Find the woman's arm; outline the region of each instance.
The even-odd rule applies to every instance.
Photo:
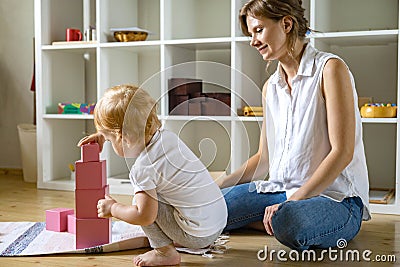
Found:
[[[136,205],[127,205],[119,203],[106,194],[106,198],[98,201],[98,217],[104,218],[113,217],[131,224],[140,225],[144,226],[152,224],[155,220],[157,216],[158,208],[158,202],[155,189],[147,191],[141,191],[135,194],[136,201]]]
[[[355,117],[353,91],[349,73],[346,65],[340,59],[330,59],[326,64],[323,71],[323,86],[322,90],[326,103],[327,114],[328,132],[331,148],[329,153],[307,182],[293,194],[289,200],[299,200],[308,198],[319,195],[330,185],[331,185],[338,176],[351,161],[353,156],[355,143]]]
[[[264,114],[263,119],[262,127],[260,136],[259,147],[258,152],[251,157],[238,169],[229,175],[223,178],[218,179],[217,184],[222,188],[229,187],[238,184],[249,182],[253,179],[261,177],[266,176],[269,169],[269,159],[267,142],[266,135],[266,114]],[[262,103],[264,107],[264,100],[266,96],[267,81],[264,85],[262,93],[263,100]]]

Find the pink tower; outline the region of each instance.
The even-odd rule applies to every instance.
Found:
[[[100,149],[98,143],[92,143],[81,146],[81,159],[75,162],[76,179],[75,194],[75,216],[68,214],[68,231],[75,233],[76,237],[75,241],[76,249],[86,248],[100,245],[110,243],[111,239],[111,218],[98,218],[97,213],[97,203],[99,199],[103,199],[105,195],[109,193],[109,187],[106,181],[106,161],[99,158]]]

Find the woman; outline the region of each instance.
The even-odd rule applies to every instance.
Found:
[[[279,62],[277,70],[268,80],[263,87],[263,99],[264,117],[258,152],[237,170],[218,183],[223,190],[228,209],[228,221],[226,231],[246,226],[261,227],[283,244],[293,249],[302,250],[336,246],[338,239],[352,240],[361,227],[361,221],[371,219],[368,207],[368,175],[362,138],[362,127],[357,105],[357,96],[353,77],[346,64],[338,56],[317,50],[305,40],[308,29],[301,0],[251,0],[243,6],[240,12],[240,21],[243,33],[251,38],[250,45],[259,51],[264,60],[268,62],[275,60]],[[273,156],[269,159],[268,134],[267,128],[273,124],[275,139]],[[266,177],[269,173],[269,180],[250,182],[254,179]],[[267,113],[272,119],[266,122]]]

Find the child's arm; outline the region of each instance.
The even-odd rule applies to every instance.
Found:
[[[104,136],[100,133],[95,133],[88,136],[83,137],[78,143],[77,146],[79,146],[79,147],[85,144],[92,143],[94,142],[99,144],[100,152],[102,151],[103,145],[106,140],[105,140]]]
[[[98,217],[104,218],[113,217],[131,224],[140,225],[144,226],[152,224],[155,220],[157,216],[158,208],[158,202],[155,190],[151,190],[147,191],[143,191],[137,192],[135,196],[136,200],[136,205],[126,205],[118,202],[106,194],[105,199],[98,200]]]

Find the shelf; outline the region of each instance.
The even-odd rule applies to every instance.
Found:
[[[54,120],[52,119],[61,120],[91,120],[95,117],[93,115],[85,114],[49,114],[45,114],[41,117],[44,119],[49,119]]]
[[[388,124],[396,123],[398,122],[397,118],[362,118],[362,123],[390,123]]]
[[[400,211],[398,205],[395,203],[391,204],[370,204],[370,209],[372,213],[391,214],[398,214]]]
[[[253,116],[238,116],[240,117],[236,117],[235,120],[239,121],[248,122],[261,122],[263,121],[263,117],[257,116],[251,117]]]
[[[183,116],[175,115],[165,115],[160,117],[161,120],[170,121],[219,121],[224,122],[222,121],[228,122],[232,120],[232,117],[228,116],[189,116],[181,115]]]
[[[127,176],[123,178],[121,177],[108,177],[107,180],[108,185],[109,183],[110,190],[110,194],[119,194],[134,195],[134,191],[129,179],[128,174],[125,175]]]
[[[338,32],[334,32],[320,33],[316,32],[311,34],[309,38],[318,40],[319,41],[323,41],[330,45],[345,46],[360,46],[369,45],[367,46],[376,45],[385,45],[398,42],[398,38],[399,30],[376,30],[374,31],[360,31]]]
[[[228,49],[232,46],[231,45],[232,38],[228,37],[224,38],[207,38],[191,39],[169,40],[164,41],[163,44],[168,45],[176,45],[185,48],[195,50],[217,49]]]
[[[102,48],[113,48],[124,47],[131,48],[129,47],[136,48],[142,48],[161,45],[161,41],[134,41],[132,42],[113,42],[101,43],[98,45]]]
[[[83,50],[85,51],[89,49],[95,49],[98,45],[98,43],[72,43],[71,41],[71,44],[66,44],[68,43],[63,44],[51,45],[43,45],[42,48],[43,51],[62,50]]]
[[[109,186],[110,194],[118,194],[133,195],[133,188],[130,183],[129,179],[123,179],[111,177],[110,177],[106,179]],[[60,190],[71,191],[75,190],[75,181],[71,180],[68,178],[61,178],[63,179],[51,180],[41,184],[41,188],[43,188],[53,190]]]
[[[53,190],[59,190],[72,191],[75,189],[75,185],[74,181],[68,178],[62,178],[62,179],[43,181],[38,181],[38,184],[40,187],[41,188]]]

